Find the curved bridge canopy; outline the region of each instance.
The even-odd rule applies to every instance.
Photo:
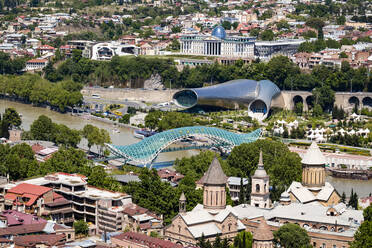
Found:
[[[213,146],[226,148],[227,149],[231,149],[235,146],[239,145],[243,143],[248,143],[256,141],[261,136],[261,130],[259,129],[247,134],[238,134],[221,129],[212,127],[197,126],[183,127],[165,131],[146,138],[137,143],[124,146],[118,146],[110,144],[106,145],[115,156],[124,158],[128,161],[131,161],[142,164],[147,164],[152,162],[158,155],[160,153],[173,143],[179,140],[192,136],[203,136],[208,138],[213,142]]]

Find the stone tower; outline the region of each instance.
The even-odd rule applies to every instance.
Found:
[[[302,181],[303,186],[310,187],[323,187],[325,184],[325,165],[326,161],[324,156],[320,150],[317,144],[313,141],[309,149],[308,149],[301,162],[303,166]]]
[[[205,209],[214,209],[218,210],[221,209],[225,209],[226,205],[226,188],[227,178],[223,171],[221,166],[217,158],[215,157],[209,167],[204,177],[203,184],[204,191],[203,196],[203,205]]]
[[[261,208],[270,208],[271,206],[269,187],[269,177],[264,168],[263,160],[262,155],[262,151],[260,151],[258,167],[253,176],[252,177],[251,203],[251,206],[253,206]]]
[[[257,229],[254,231],[253,235],[253,239],[252,248],[272,248],[274,247],[273,243],[274,237],[270,229],[270,228],[264,219],[262,220],[261,220],[259,225]]]
[[[182,192],[182,193],[179,200],[179,213],[181,213],[181,214],[186,212],[186,198],[184,194],[184,192]]]

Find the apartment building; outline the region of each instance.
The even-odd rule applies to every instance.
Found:
[[[71,225],[74,220],[73,218],[71,202],[63,197],[63,196],[54,192],[52,188],[47,187],[43,186],[30,184],[26,183],[20,183],[12,187],[2,189],[4,196],[4,200],[0,202],[0,209],[4,210],[14,210],[18,211],[22,213],[33,214],[40,216],[49,216],[55,221],[60,224],[66,224]]]
[[[149,233],[154,230],[160,234],[163,226],[162,216],[158,216],[146,209],[140,207],[132,203],[132,197],[128,194],[100,189],[87,184],[87,177],[78,174],[54,173],[46,176],[28,180],[23,182],[17,182],[9,183],[4,179],[0,187],[0,193],[5,193],[10,189],[19,185],[26,184],[32,187],[38,187],[50,189],[54,195],[59,195],[68,201],[71,215],[66,215],[64,211],[69,209],[65,206],[60,204],[58,201],[46,203],[43,211],[47,214],[53,214],[53,219],[59,223],[68,223],[66,221],[83,220],[90,224],[90,234],[101,234],[105,231],[110,232],[122,231],[126,226],[137,228],[142,232]]]

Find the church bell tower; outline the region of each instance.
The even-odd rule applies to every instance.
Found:
[[[269,177],[264,168],[262,153],[262,151],[260,151],[259,160],[257,169],[252,177],[251,203],[251,206],[253,206],[261,208],[270,208],[271,206],[270,196],[269,185]]]

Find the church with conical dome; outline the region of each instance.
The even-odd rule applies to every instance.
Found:
[[[226,204],[226,187],[227,177],[223,171],[218,159],[215,157],[209,167],[203,178],[203,205],[199,204],[191,211],[187,212],[185,204],[188,201],[182,192],[180,199],[180,210],[178,215],[174,217],[171,224],[164,228],[164,234],[165,238],[173,242],[181,244],[185,246],[191,245],[195,245],[203,235],[208,240],[213,241],[218,235],[222,239],[226,238],[229,239],[234,237],[241,231],[245,230],[245,226],[241,222],[231,206]]]
[[[324,206],[328,206],[335,205],[340,202],[340,195],[331,184],[325,181],[326,173],[325,168],[326,160],[315,141],[311,145],[303,157],[301,162],[303,167],[302,182],[293,182],[288,189],[286,193],[289,195],[291,202],[296,202],[305,204],[317,202]]]

